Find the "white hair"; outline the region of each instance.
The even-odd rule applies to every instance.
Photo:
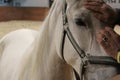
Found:
[[[26,55],[27,56],[26,59],[27,60],[23,59],[24,60],[22,64],[24,64],[23,68],[21,73],[20,80],[44,80],[41,77],[45,76],[42,74],[46,72],[41,72],[41,69],[43,69],[45,65],[46,69],[47,69],[46,61],[44,61],[44,58],[48,59],[46,57],[51,55],[49,54],[50,50],[51,44],[53,40],[52,40],[54,35],[55,29],[57,26],[59,22],[63,22],[59,20],[62,20],[58,18],[60,18],[61,17],[62,19],[62,9],[63,9],[65,2],[65,0],[55,0],[49,13],[44,22],[42,26],[42,29],[41,27],[38,35],[36,38],[36,42],[35,40],[28,50],[25,52],[33,55],[30,56]],[[60,24],[58,25],[61,25],[61,29],[62,27],[62,25]],[[24,62],[25,60],[27,62]]]

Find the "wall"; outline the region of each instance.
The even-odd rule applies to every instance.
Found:
[[[35,1],[31,0],[31,1],[26,0],[26,2],[22,5],[25,6],[38,6],[45,7],[49,7],[49,1],[47,0],[33,0]]]
[[[49,8],[37,7],[0,7],[0,12],[1,10],[0,15],[0,21],[4,21],[15,20],[32,20],[39,21],[43,21],[44,19],[47,15],[49,11]]]
[[[14,5],[17,5],[17,3],[20,3],[21,6],[26,6],[39,7],[49,7],[49,0],[14,0]]]
[[[50,5],[50,0],[12,0],[9,2],[5,2],[4,0],[0,0],[0,6],[20,6],[33,7],[49,7]]]

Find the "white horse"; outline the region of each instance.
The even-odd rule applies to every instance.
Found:
[[[23,30],[13,32],[4,37],[0,42],[0,50],[1,48],[0,55],[0,80],[75,80],[75,75],[73,69],[73,67],[80,77],[82,77],[81,74],[82,67],[81,66],[82,61],[79,55],[75,49],[73,47],[68,37],[65,37],[65,39],[62,39],[64,30],[66,27],[66,25],[63,26],[63,19],[64,9],[66,10],[67,14],[68,24],[70,30],[75,40],[80,47],[85,53],[89,53],[90,55],[99,56],[108,56],[104,51],[98,44],[96,40],[96,31],[103,27],[102,26],[100,22],[92,16],[91,12],[83,7],[83,4],[84,0],[55,0],[49,14],[44,22],[42,27],[39,32],[33,31],[28,30],[24,32]],[[84,75],[83,80],[109,80],[114,76],[117,74],[117,68],[112,66],[104,65],[100,65],[88,64],[84,73]],[[65,9],[65,3],[67,3],[67,8]],[[65,46],[63,48],[65,49],[61,49],[61,45]],[[64,44],[61,43],[64,42]]]

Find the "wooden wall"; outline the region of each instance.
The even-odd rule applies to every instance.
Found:
[[[43,21],[47,14],[49,10],[49,8],[34,7],[0,7],[0,21],[4,21],[15,20],[30,20]]]

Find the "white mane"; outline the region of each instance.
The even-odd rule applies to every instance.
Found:
[[[64,7],[65,3],[65,1],[63,0],[55,0],[55,1],[49,13],[49,14],[44,22],[42,26],[42,30],[41,28],[40,31],[36,40],[30,47],[29,49],[30,51],[27,50],[27,53],[31,52],[31,54],[28,58],[28,54],[23,61],[24,65],[21,71],[22,71],[21,73],[20,80],[49,80],[51,79],[47,79],[47,77],[48,76],[56,74],[56,73],[51,74],[51,73],[49,73],[49,69],[49,68],[48,64],[55,65],[53,64],[48,62],[50,61],[46,60],[50,58],[48,57],[53,55],[54,54],[50,54],[52,49],[50,48],[54,48],[57,49],[56,53],[58,52],[59,54],[59,48],[55,48],[55,46],[56,46],[54,42],[55,42],[54,37],[55,39],[55,36],[59,38],[61,37],[56,35],[58,35],[58,34],[54,34],[57,32],[55,31],[57,31],[61,34],[59,34],[60,35],[62,36],[62,29],[63,27],[61,19],[62,21],[62,11]],[[56,30],[59,25],[61,29],[59,29],[61,30]],[[59,65],[62,63],[57,63],[56,65],[58,65],[58,69],[59,69]],[[58,57],[56,56],[56,58],[60,58]],[[48,75],[47,76],[48,73],[50,74]],[[46,76],[46,78],[44,78],[45,76]],[[24,62],[25,61],[27,62]]]

